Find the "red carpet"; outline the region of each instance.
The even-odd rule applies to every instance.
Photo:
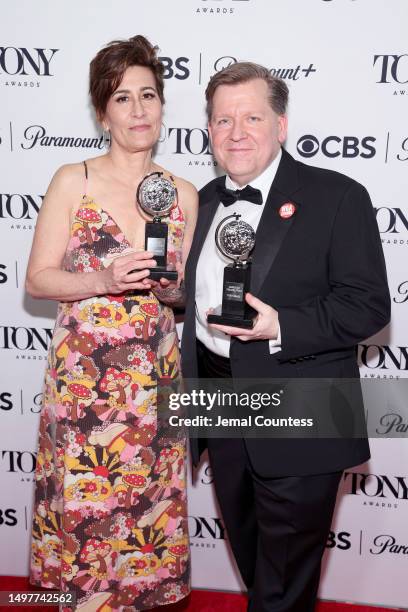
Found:
[[[166,606],[167,612],[246,612],[246,598],[240,595],[225,593],[205,591],[193,591],[191,597],[185,602],[172,606]],[[388,609],[369,606],[359,606],[347,604],[324,602],[320,602],[315,612],[388,612]],[[32,590],[28,583],[28,579],[19,577],[0,577],[0,591],[23,591]],[[53,606],[41,607],[28,607],[21,608],[22,612],[26,611],[35,612],[57,612],[58,608]],[[10,612],[11,608],[9,607],[0,606],[0,612]],[[159,609],[164,612],[164,608]]]

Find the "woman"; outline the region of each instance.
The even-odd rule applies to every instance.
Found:
[[[50,184],[39,216],[27,273],[26,287],[31,296],[60,301],[47,368],[36,475],[31,580],[36,585],[77,593],[77,610],[143,610],[178,601],[189,593],[188,537],[186,524],[185,441],[182,433],[165,431],[158,424],[156,405],[158,383],[174,384],[178,378],[178,341],[172,309],[168,306],[182,299],[180,284],[196,220],[197,194],[192,185],[171,175],[152,161],[152,150],[159,137],[162,122],[163,90],[163,67],[156,57],[156,49],[141,35],[125,41],[115,41],[100,51],[90,64],[90,92],[95,111],[111,147],[105,155],[59,169]],[[152,253],[144,250],[145,215],[135,204],[138,184],[152,172],[159,172],[176,186],[178,196],[166,220],[169,228],[168,259],[179,271],[178,282],[150,280],[150,269],[156,265]]]

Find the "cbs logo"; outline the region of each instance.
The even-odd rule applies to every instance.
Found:
[[[4,264],[0,264],[0,284],[6,283],[8,279],[7,270],[7,266]]]
[[[328,136],[319,142],[318,138],[313,135],[308,134],[301,137],[297,143],[297,152],[303,157],[310,158],[316,155],[319,151],[325,156],[331,158],[341,157],[346,158],[351,158],[360,157],[368,159],[374,157],[376,153],[376,149],[372,144],[376,142],[376,138],[369,136],[360,139],[354,136],[346,136],[342,137],[334,136]]]
[[[330,531],[328,537],[326,544],[326,548],[332,549],[336,548],[340,550],[347,550],[351,548],[351,533],[343,531],[338,532]]]
[[[4,525],[7,526],[15,526],[17,523],[16,511],[17,510],[8,508],[9,509],[4,510],[0,509],[0,526]]]
[[[175,78],[179,80],[184,80],[188,78],[190,74],[190,70],[187,66],[190,60],[186,57],[179,57],[175,59],[168,57],[158,57],[164,67],[163,79]]]
[[[0,393],[0,409],[3,410],[7,411],[13,408],[12,394],[8,392],[4,392]]]

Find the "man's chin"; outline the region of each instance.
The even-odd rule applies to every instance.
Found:
[[[235,159],[225,161],[225,164],[221,161],[219,162],[221,167],[230,175],[235,174],[233,175],[240,176],[247,175],[253,173],[255,169],[255,165],[252,160],[239,158],[233,158]]]
[[[252,180],[258,176],[259,172],[257,172],[252,168],[236,168],[238,167],[231,168],[231,167],[225,170],[226,172],[234,182],[241,186],[248,184]]]

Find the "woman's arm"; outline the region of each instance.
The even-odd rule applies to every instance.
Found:
[[[62,263],[70,236],[70,228],[73,204],[80,202],[82,197],[81,188],[83,184],[83,171],[82,164],[74,164],[61,167],[54,176],[47,191],[38,218],[26,276],[26,291],[35,298],[69,301],[79,300],[103,294],[116,294],[131,290],[144,290],[151,287],[151,283],[148,279],[148,268],[156,265],[149,252],[138,252],[115,259],[106,270],[87,273],[74,273],[61,270]],[[139,271],[129,275],[131,269]]]
[[[185,301],[184,282],[184,269],[191,246],[197,219],[198,211],[198,196],[197,191],[192,184],[177,177],[176,182],[178,193],[179,204],[184,214],[185,220],[185,227],[182,248],[182,257],[181,264],[176,267],[179,274],[177,282],[171,282],[165,279],[161,279],[159,283],[154,284],[152,290],[158,299],[164,303],[173,306],[183,306]]]

